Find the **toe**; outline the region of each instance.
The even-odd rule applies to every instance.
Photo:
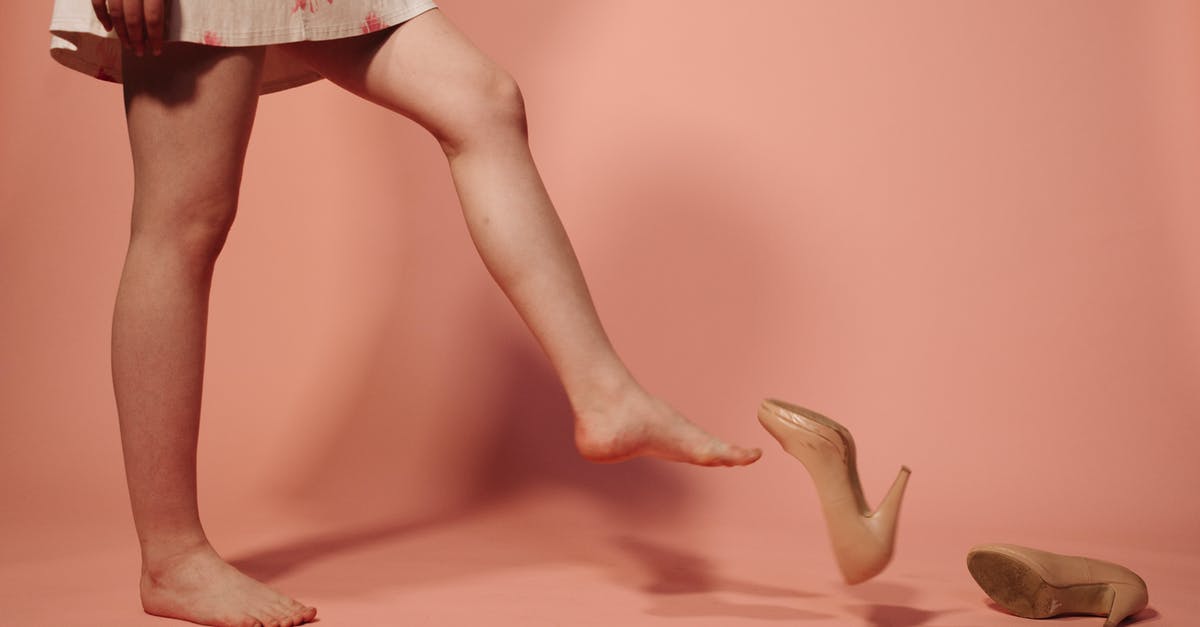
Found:
[[[720,457],[722,465],[731,466],[745,465],[753,462],[761,455],[761,451],[757,449],[746,449],[742,447],[721,442]]]
[[[316,609],[312,607],[296,601],[292,601],[293,610],[299,615],[305,617],[304,620],[311,620],[316,614]]]
[[[273,615],[268,609],[264,608],[254,613],[254,615],[261,627],[279,627],[278,622]]]
[[[722,466],[734,461],[739,457],[737,448],[716,438],[712,438],[707,445],[700,452],[698,458],[704,465],[715,466]]]
[[[287,604],[286,616],[292,621],[293,627],[312,621],[316,614],[315,608],[311,608],[302,604],[293,602]]]
[[[274,618],[279,627],[294,627],[293,612],[280,600],[272,610]]]
[[[281,609],[281,613],[285,618],[285,627],[294,627],[308,621],[304,618],[305,610],[304,606],[294,603],[288,603]]]
[[[762,457],[762,450],[758,448],[750,449],[743,449],[739,448],[740,456],[739,455],[738,465],[747,465],[756,461]]]

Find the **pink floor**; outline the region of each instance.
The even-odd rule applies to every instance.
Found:
[[[1031,624],[992,607],[965,570],[963,556],[971,543],[1017,539],[1068,552],[1088,549],[1070,538],[997,537],[964,529],[902,528],[898,553],[888,570],[870,582],[850,588],[839,581],[814,509],[800,519],[775,517],[766,512],[730,513],[726,520],[698,526],[672,515],[621,519],[622,504],[577,491],[531,490],[430,519],[320,526],[303,512],[251,512],[239,522],[226,514],[209,525],[224,554],[243,570],[319,608],[319,622],[331,625],[757,625],[801,622],[806,625],[945,626],[999,626]],[[18,556],[0,563],[4,624],[25,627],[73,625],[122,626],[183,624],[141,614],[136,597],[137,558],[131,535],[117,514],[98,521],[84,515],[64,529],[10,530]],[[1127,624],[1191,625],[1200,609],[1192,584],[1200,579],[1200,555],[1157,552],[1109,546],[1102,556],[1131,566],[1150,583],[1151,606]],[[1100,626],[1101,618],[1068,617],[1059,622]]]

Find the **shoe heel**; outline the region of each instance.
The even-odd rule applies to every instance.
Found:
[[[890,547],[893,543],[897,527],[899,512],[911,472],[907,466],[903,465],[889,490],[874,512],[869,516],[875,527],[877,538]]]
[[[1135,614],[1147,605],[1148,597],[1145,586],[1137,586],[1126,583],[1110,583],[1109,585],[1112,590],[1112,603],[1104,627],[1116,627],[1129,616]]]
[[[875,518],[894,522],[897,518],[902,500],[911,474],[911,469],[906,466],[902,466],[890,489],[871,516]]]

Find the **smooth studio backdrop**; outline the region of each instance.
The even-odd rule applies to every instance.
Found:
[[[534,156],[581,261],[605,328],[639,380],[700,424],[731,440],[765,448],[764,460],[745,469],[695,469],[651,460],[599,467],[579,460],[571,445],[570,410],[546,359],[475,255],[437,142],[413,123],[323,82],[261,98],[246,165],[239,214],[217,265],[212,293],[200,450],[201,509],[214,541],[263,577],[307,567],[309,597],[330,593],[320,561],[404,537],[429,537],[493,508],[566,506],[523,523],[556,530],[522,535],[523,552],[559,556],[579,543],[571,528],[620,531],[624,553],[667,555],[653,564],[678,575],[696,564],[629,532],[655,529],[703,559],[719,553],[774,556],[782,578],[835,580],[815,497],[801,466],[785,455],[754,420],[759,399],[774,396],[816,409],[853,430],[869,501],[876,502],[902,463],[913,469],[893,574],[922,573],[923,555],[945,555],[950,565],[928,567],[969,582],[960,555],[973,542],[1010,541],[1091,554],[1200,556],[1200,179],[1200,6],[1193,2],[795,2],[444,0],[441,10],[517,79],[525,96]],[[129,563],[117,605],[135,616],[136,544],[128,511],[109,362],[112,305],[128,238],[132,175],[120,88],[58,66],[47,54],[49,2],[7,6],[0,133],[0,558],[22,624],[52,624],[62,609],[27,602],[39,578],[105,546]],[[720,603],[613,615],[622,621],[743,617]],[[470,564],[442,576],[449,585],[480,569],[505,570],[506,560],[450,553],[431,561]],[[381,566],[370,583],[381,588],[426,580]],[[919,605],[919,576],[907,588],[885,606]],[[949,624],[928,611],[920,623],[854,614],[874,624]],[[995,621],[975,590],[963,597]]]

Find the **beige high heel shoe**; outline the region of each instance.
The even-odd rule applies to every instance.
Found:
[[[990,544],[973,547],[968,553],[967,566],[973,578],[994,601],[1013,614],[1027,618],[1047,618],[1066,613],[1108,616],[1103,627],[1115,627],[1126,618],[1145,608],[1148,603],[1148,593],[1144,580],[1128,568],[1113,563],[1082,557],[1061,555],[1011,544]]]
[[[888,493],[875,511],[871,512],[864,497],[856,466],[854,441],[847,429],[831,419],[812,410],[775,399],[764,399],[758,410],[758,420],[787,452],[804,464],[813,480],[820,500],[837,563],[844,579],[849,584],[857,584],[872,578],[884,569],[892,557],[899,509],[911,470],[903,466]]]

